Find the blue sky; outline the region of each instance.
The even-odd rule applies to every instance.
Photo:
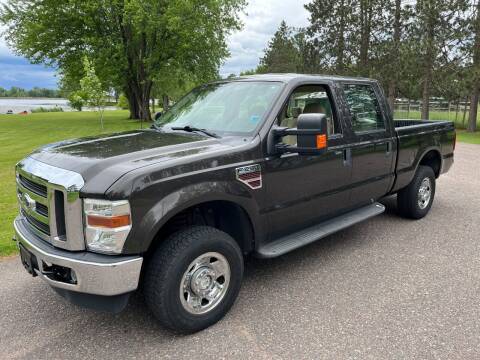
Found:
[[[265,47],[283,19],[291,26],[305,26],[308,22],[308,12],[302,7],[308,0],[250,0],[245,12],[241,17],[244,24],[244,29],[233,34],[228,38],[228,45],[231,55],[220,69],[220,73],[225,76],[232,73],[237,74],[241,71],[251,69],[256,67]],[[0,86],[6,88],[16,86],[29,89],[35,86],[53,88],[57,88],[57,80],[54,69],[39,65],[30,64],[26,59],[14,55],[12,51],[6,46],[4,39],[0,37]],[[0,0],[1,4],[6,0]]]

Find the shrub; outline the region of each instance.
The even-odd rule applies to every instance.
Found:
[[[74,109],[80,111],[82,111],[82,107],[83,107],[85,102],[82,96],[76,93],[72,93],[68,98],[69,102],[69,106]]]
[[[123,94],[122,93],[119,97],[119,98],[117,106],[124,110],[128,110],[129,109],[129,105],[127,97]]]
[[[56,107],[50,108],[46,108],[42,107],[36,108],[31,110],[32,113],[36,113],[53,112],[62,112],[64,111],[63,108],[55,106]]]

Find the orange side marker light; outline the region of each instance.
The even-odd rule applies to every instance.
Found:
[[[316,143],[317,149],[323,149],[327,147],[327,137],[324,133],[323,135],[317,135],[316,138]]]

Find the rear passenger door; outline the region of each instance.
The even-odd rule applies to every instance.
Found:
[[[344,99],[349,112],[352,130],[352,142],[351,146],[352,156],[352,182],[351,203],[356,206],[368,203],[372,200],[377,200],[388,192],[392,184],[394,177],[393,169],[395,144],[391,126],[386,109],[379,100],[379,89],[371,83],[343,83],[343,89]]]

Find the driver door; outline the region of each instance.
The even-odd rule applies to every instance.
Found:
[[[278,117],[278,125],[282,126],[295,127],[299,114],[317,112],[327,114],[329,135],[328,144],[328,150],[323,155],[301,155],[294,153],[275,155],[265,159],[264,168],[264,178],[266,190],[266,205],[265,210],[269,224],[270,242],[277,239],[336,215],[349,207],[351,170],[350,150],[348,146],[348,139],[344,136],[342,124],[328,86],[319,84],[301,86],[295,89],[290,96],[288,102]],[[294,145],[296,137],[287,137],[282,142]]]

